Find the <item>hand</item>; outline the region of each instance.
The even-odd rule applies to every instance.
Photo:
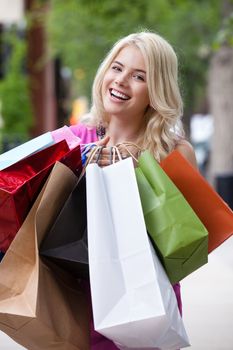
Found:
[[[104,138],[94,143],[98,146],[107,146],[107,145],[110,140],[110,136],[105,136]]]
[[[103,167],[111,164],[111,156],[110,152],[111,148],[109,147],[107,147],[108,141],[109,143],[110,138],[109,136],[105,136],[104,138],[98,141],[93,143],[94,147],[95,148],[99,146],[102,147],[98,150],[97,150],[95,155],[88,161],[91,163],[95,163],[97,162],[99,166]],[[89,152],[86,155],[87,158],[90,157],[93,152],[93,148],[91,148]],[[101,153],[101,154],[99,153],[100,151]]]
[[[139,148],[132,144],[128,143],[127,143],[125,147],[124,144],[121,144],[117,145],[118,152],[111,147],[108,147],[107,145],[111,137],[107,136],[106,137],[99,141],[95,143],[98,146],[103,147],[96,151],[96,153],[91,160],[90,163],[94,163],[97,162],[100,167],[104,167],[123,159],[130,157],[132,157],[135,166],[137,165],[137,161],[139,154]]]

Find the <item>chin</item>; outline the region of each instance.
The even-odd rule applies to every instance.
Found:
[[[121,111],[118,107],[117,109],[116,106],[112,106],[108,104],[104,104],[104,108],[105,112],[109,115],[113,114],[116,115],[120,113],[122,113],[122,109]]]

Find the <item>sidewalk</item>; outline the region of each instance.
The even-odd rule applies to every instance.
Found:
[[[209,263],[193,273],[182,281],[182,290],[184,317],[185,324],[190,340],[191,346],[191,350],[233,350],[233,237],[232,237],[209,255]]]
[[[182,281],[182,287],[183,309],[185,325],[190,339],[191,347],[186,349],[195,350],[233,350],[233,237],[232,237],[209,255],[209,263],[190,275]],[[0,332],[0,350],[23,350],[24,348],[16,344],[4,334]]]

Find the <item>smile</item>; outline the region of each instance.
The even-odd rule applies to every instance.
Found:
[[[109,91],[110,91],[111,96],[121,100],[129,100],[130,98],[131,97],[127,95],[114,89],[110,89]]]

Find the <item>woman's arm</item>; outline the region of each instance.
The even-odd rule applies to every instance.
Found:
[[[178,151],[196,168],[198,168],[197,162],[194,150],[192,146],[188,141],[184,140],[183,140],[179,142],[175,148]]]

